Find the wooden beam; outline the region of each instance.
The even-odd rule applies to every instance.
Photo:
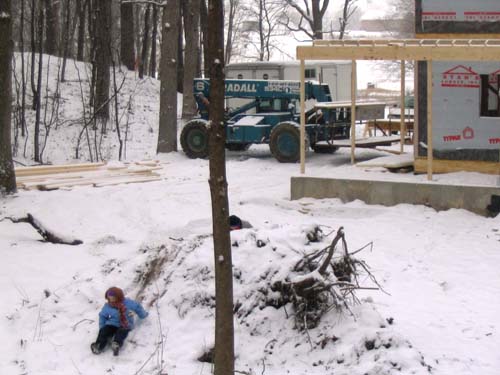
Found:
[[[332,40],[314,41],[312,46],[298,46],[296,55],[303,65],[306,60],[399,60],[428,61],[427,95],[428,106],[427,116],[428,120],[427,129],[427,152],[429,156],[427,160],[428,177],[432,180],[433,160],[432,133],[432,61],[500,61],[500,35],[494,34],[492,39],[475,39],[468,34],[466,39],[427,39],[387,40]],[[418,148],[418,127],[416,127],[414,135],[414,150],[416,155]],[[418,123],[418,100],[415,112],[415,122]],[[351,147],[351,159],[353,160],[354,147]],[[351,139],[353,129],[351,124]]]
[[[302,59],[300,62],[300,146],[299,144],[300,150],[300,173],[305,175],[305,61]]]
[[[433,166],[433,142],[432,115],[433,81],[433,72],[432,61],[427,61],[427,178],[430,182],[432,180]]]
[[[418,156],[419,132],[419,128],[418,124],[420,123],[419,116],[419,87],[420,83],[418,78],[419,76],[419,66],[418,62],[414,62],[414,92],[415,98],[414,102],[413,133],[413,153],[416,158]]]
[[[142,183],[147,182],[161,181],[162,179],[161,177],[157,176],[150,176],[148,177],[144,176],[146,177],[131,179],[125,179],[117,181],[109,181],[99,182],[95,183],[94,187],[100,187],[116,185],[121,184]]]
[[[67,185],[72,185],[84,181],[95,181],[105,179],[110,179],[127,177],[134,178],[138,176],[144,177],[145,176],[159,176],[158,174],[148,170],[149,171],[133,172],[127,172],[127,171],[108,173],[105,171],[100,171],[100,173],[86,173],[84,172],[79,175],[75,173],[73,174],[58,174],[50,175],[32,176],[32,177],[16,179],[17,185],[20,188],[24,188],[28,189],[42,185],[62,184]]]
[[[405,73],[406,75],[405,66],[405,60],[401,60],[401,89],[400,120],[401,118],[400,127],[400,135],[401,139],[400,152],[403,153],[404,149],[404,142],[406,134],[405,111]]]
[[[43,182],[25,184],[24,188],[28,190],[53,190],[65,187],[88,186],[98,186],[115,185],[123,183],[140,182],[144,182],[161,180],[160,176],[156,174],[140,175],[122,175],[104,176],[97,178],[84,178],[76,180],[67,180],[55,181],[55,180]]]
[[[355,159],[356,137],[356,104],[357,82],[357,64],[355,60],[352,60],[351,65],[352,63],[351,82],[351,130],[350,134],[351,142],[351,163],[355,165]]]
[[[467,33],[417,33],[415,36],[416,39],[431,39],[438,40],[445,39],[454,40],[458,39],[469,40],[473,39],[488,40],[500,39],[500,34],[481,33],[477,34]]]
[[[435,40],[410,40],[388,41],[353,40],[343,42],[333,41],[315,42],[313,46],[297,46],[297,58],[311,60],[406,60],[427,61],[431,60],[452,61],[500,61],[500,40],[451,40],[447,41]],[[445,44],[442,42],[450,42]]]
[[[16,178],[17,186],[24,186],[30,183],[42,183],[45,181],[65,181],[75,179],[102,178],[100,177],[123,175],[134,175],[138,174],[143,175],[149,175],[153,173],[153,171],[162,169],[162,167],[153,167],[133,166],[127,169],[115,169],[101,168],[93,170],[86,170],[64,173],[52,173],[21,176]]]
[[[433,173],[449,173],[463,171],[477,172],[482,173],[500,175],[500,162],[473,161],[451,160],[434,159],[433,164]],[[414,164],[415,173],[420,173],[422,174],[427,172],[427,162],[426,158],[416,158]]]
[[[389,146],[393,143],[401,142],[399,135],[394,135],[392,136],[379,136],[364,138],[356,138],[355,144],[355,148],[373,148],[377,146]],[[339,147],[348,147],[352,148],[351,139],[345,139],[340,140],[334,140],[334,146]]]
[[[152,166],[154,167],[159,165],[160,163],[160,161],[158,160],[144,160],[142,161],[134,162],[134,164],[144,166]]]
[[[95,185],[102,182],[111,182],[114,184],[118,181],[130,181],[143,180],[148,181],[147,178],[160,178],[160,176],[152,171],[163,169],[159,165],[150,161],[121,165],[116,167],[112,165],[108,166],[103,163],[99,163],[51,166],[31,167],[22,169],[24,175],[20,176],[16,180],[18,187],[30,190],[34,189],[49,190],[65,187],[89,185]]]
[[[489,39],[467,38],[456,38],[448,39],[438,38],[432,39],[428,38],[420,39],[346,39],[338,40],[334,39],[316,40],[312,41],[314,46],[389,46],[393,45],[414,46],[422,46],[426,47],[439,46],[439,47],[448,46],[458,47],[463,46],[482,46],[486,44],[490,47],[493,46],[500,46],[500,33],[497,37]]]
[[[83,164],[63,165],[58,165],[27,167],[19,167],[15,169],[16,177],[27,176],[31,176],[45,174],[50,174],[61,173],[87,171],[95,170],[105,165],[105,163],[87,163]]]

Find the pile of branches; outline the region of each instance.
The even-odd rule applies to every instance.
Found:
[[[322,249],[303,256],[295,265],[292,271],[296,276],[287,280],[276,282],[271,289],[281,292],[281,306],[291,302],[294,309],[295,325],[298,330],[304,330],[315,328],[323,315],[333,309],[339,311],[343,309],[351,310],[349,306],[360,302],[355,293],[359,289],[370,289],[375,290],[382,289],[364,261],[352,256],[367,248],[372,246],[372,242],[353,252],[349,253],[343,227],[340,227],[330,245]],[[365,287],[360,284],[360,275],[367,276],[377,287]],[[312,238],[318,239],[319,232],[317,227]]]

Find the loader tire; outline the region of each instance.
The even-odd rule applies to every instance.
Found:
[[[188,157],[193,159],[198,158],[206,158],[209,153],[209,135],[207,126],[205,121],[201,120],[192,120],[185,124],[182,130],[180,139],[182,148],[185,153]]]
[[[284,122],[276,125],[271,131],[269,144],[272,155],[280,162],[285,163],[294,163],[300,160],[300,130],[296,124],[288,122]],[[306,136],[306,149],[307,151],[308,145],[307,133]]]

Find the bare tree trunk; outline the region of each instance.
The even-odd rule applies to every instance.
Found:
[[[85,7],[87,22],[87,30],[88,36],[90,43],[84,43],[84,48],[88,48],[88,59],[93,65],[93,69],[95,69],[95,64],[93,63],[95,54],[96,42],[95,40],[96,36],[95,28],[96,22],[94,14],[95,2],[97,0],[86,0]]]
[[[114,60],[112,61],[113,83],[113,91],[114,89],[113,95],[114,99],[115,119],[115,129],[119,143],[119,147],[118,156],[120,162],[122,160],[123,154],[124,142],[121,135],[120,123],[119,114],[118,116],[119,110],[119,104],[118,99],[119,89],[117,84],[116,73],[116,69]]]
[[[143,33],[142,46],[141,57],[139,67],[139,77],[141,80],[144,76],[144,72],[147,67],[147,59],[149,43],[149,28],[150,14],[151,6],[149,3],[146,8],[144,19],[144,28]]]
[[[79,13],[79,9],[77,8],[77,4],[78,0],[67,0],[68,2],[68,6],[70,6],[70,26],[71,25],[69,37],[68,50],[68,58],[72,58],[74,59],[76,58],[75,49],[75,34],[77,29]],[[71,16],[71,12],[73,12],[73,15],[71,19]],[[70,5],[73,3],[75,5],[71,6]]]
[[[121,16],[120,20],[121,34],[121,42],[120,47],[121,57],[121,61],[129,70],[133,71],[135,67],[135,60],[134,37],[134,16],[133,11],[134,3],[122,3],[120,9]]]
[[[325,13],[328,6],[329,0],[323,0],[323,6],[320,5],[320,0],[312,0],[312,7],[313,23],[312,28],[314,39],[323,39],[323,18]]]
[[[229,0],[228,24],[228,29],[226,39],[226,44],[224,61],[225,65],[229,64],[232,56],[233,39],[233,35],[234,21],[236,10],[236,0]]]
[[[198,46],[199,38],[199,0],[185,0],[183,3],[183,13],[185,36],[186,45],[185,54],[183,93],[183,100],[182,117],[187,119],[193,117],[196,113],[196,104],[193,95],[193,83],[197,70],[198,56],[199,50]]]
[[[45,45],[44,49],[47,54],[54,55],[60,55],[59,44],[59,1],[53,0],[44,0],[45,13],[46,17],[46,34]]]
[[[354,4],[357,0],[344,0],[344,2],[342,16],[339,21],[340,22],[339,33],[339,38],[341,41],[344,37],[346,29],[350,19],[354,12],[356,11],[357,7],[353,6]]]
[[[303,0],[305,8],[300,6],[295,0],[284,0],[284,2],[293,8],[297,12],[300,19],[296,27],[292,27],[291,24],[290,17],[285,25],[290,31],[301,31],[305,33],[310,37],[314,39],[323,39],[323,19],[329,4],[329,0],[323,0],[323,4],[320,0]],[[305,20],[310,29],[303,25],[303,20]]]
[[[281,49],[272,45],[273,43],[273,38],[284,34],[283,26],[283,7],[287,5],[280,0],[253,0],[254,7],[250,8],[250,15],[252,18],[257,20],[257,27],[256,31],[258,35],[258,43],[254,44],[258,54],[258,61],[269,61],[271,56],[271,49],[274,48]]]
[[[157,149],[157,153],[163,153],[177,151],[177,88],[178,74],[177,70],[178,48],[178,39],[180,12],[180,0],[169,0],[169,6],[163,8],[162,23],[161,69],[160,107],[159,130]]]
[[[77,0],[76,6],[78,15],[78,33],[77,40],[77,61],[84,61],[84,55],[85,33],[85,22],[86,16],[85,7],[88,0]]]
[[[211,125],[209,129],[210,160],[209,164],[210,172],[210,186],[212,205],[212,211],[214,250],[216,301],[215,346],[214,375],[234,375],[234,339],[232,267],[231,246],[229,230],[229,210],[225,158],[225,142],[226,138],[224,120],[224,21],[222,0],[209,0],[209,33],[210,89],[210,95],[211,99],[209,117]]]
[[[178,32],[177,37],[178,35],[177,60],[177,71],[178,77],[184,77],[184,56],[183,52],[184,48],[183,39],[183,33],[182,12],[182,8],[179,4],[180,9],[179,12],[179,19],[177,24],[178,26]],[[177,79],[177,91],[181,93],[183,92],[183,79]]]
[[[24,29],[25,21],[24,23],[25,4],[25,0],[21,0],[20,21],[20,31],[19,35],[20,39],[19,47],[21,55],[21,107],[20,118],[21,132],[23,138],[26,134],[26,85],[25,58],[24,54],[25,48],[24,33]]]
[[[71,28],[71,0],[66,0],[65,17],[65,21],[63,37],[63,59],[61,71],[61,82],[65,82],[65,75],[66,69],[67,59],[69,55],[70,43],[72,40],[73,34]]]
[[[133,14],[135,28],[133,32],[134,43],[135,47],[136,54],[134,64],[134,70],[138,70],[139,61],[138,63],[139,55],[138,57],[140,50],[141,52],[141,37],[140,28],[141,22],[142,16],[141,18],[142,5],[140,4],[134,4],[134,16]]]
[[[210,65],[208,59],[208,11],[207,7],[206,0],[200,0],[200,19],[202,40],[203,52],[203,73],[204,71],[203,77],[207,77],[209,73]]]
[[[265,39],[263,22],[264,16],[264,0],[257,0],[259,1],[258,6],[258,20],[259,42],[259,61],[264,61],[265,47]]]
[[[31,0],[31,8],[30,31],[31,57],[30,76],[30,81],[33,100],[32,103],[32,109],[36,111],[36,100],[37,96],[35,80],[35,64],[36,42],[36,0]]]
[[[151,77],[156,77],[157,63],[156,65],[157,58],[156,56],[157,52],[157,48],[158,26],[158,7],[157,5],[153,5],[153,24],[151,42],[151,46],[150,67],[150,71],[149,73]]]
[[[12,157],[11,132],[11,118],[12,76],[11,78],[12,70],[13,44],[12,37],[12,25],[13,21],[12,17],[10,0],[2,0],[0,3],[0,87],[2,91],[2,95],[0,95],[0,169],[3,173],[0,173],[0,189],[8,193],[16,192],[16,182]]]
[[[109,100],[110,78],[111,52],[111,31],[110,27],[111,19],[111,2],[108,0],[94,0],[95,22],[94,31],[95,29],[95,55],[93,59],[95,66],[95,86],[94,109],[96,117],[102,124],[102,132],[106,133],[106,124],[109,117]]]
[[[263,30],[264,38],[264,51],[265,49],[264,57],[264,61],[270,61],[271,57],[271,39],[273,36],[274,30],[279,26],[279,22],[277,22],[278,18],[279,18],[278,13],[282,13],[277,11],[276,3],[272,3],[268,9],[267,5],[266,0],[264,0],[264,10],[263,14],[266,26],[265,30]],[[263,22],[263,29],[264,27],[264,20]]]
[[[39,49],[38,72],[36,90],[36,97],[34,98],[36,114],[35,115],[34,145],[34,160],[37,162],[41,162],[40,157],[40,144],[39,140],[40,132],[41,101],[42,72],[43,68],[43,54],[44,50],[43,46],[44,36],[44,24],[45,20],[44,7],[41,6],[39,10],[39,26],[38,30],[39,44]]]

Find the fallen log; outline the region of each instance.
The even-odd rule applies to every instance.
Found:
[[[56,244],[74,245],[78,245],[83,244],[83,241],[76,239],[65,238],[62,236],[51,231],[44,226],[41,222],[36,219],[32,215],[28,213],[26,217],[16,218],[7,217],[4,219],[7,219],[14,223],[27,223],[37,230],[37,232],[43,237],[44,241]]]

